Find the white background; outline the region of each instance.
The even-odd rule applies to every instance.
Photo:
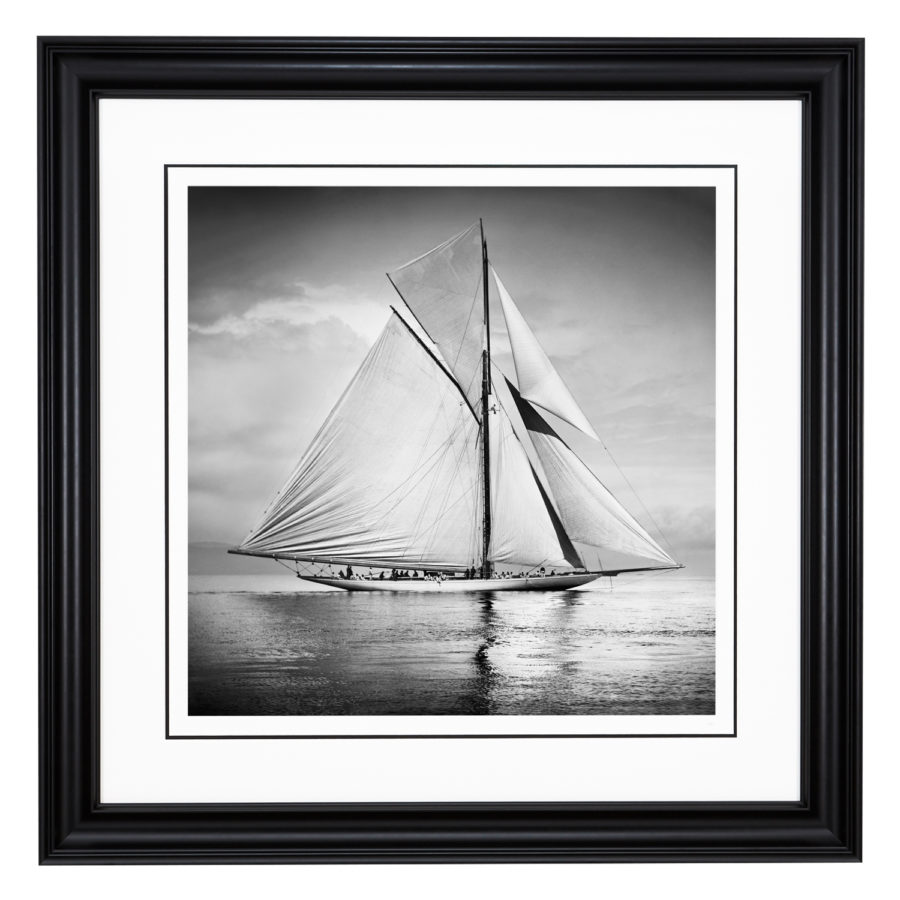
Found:
[[[180,896],[200,892],[226,898],[287,891],[334,896],[458,896],[463,892],[538,897],[565,892],[702,897],[812,894],[818,897],[878,896],[896,884],[896,637],[898,629],[892,525],[898,501],[896,470],[896,342],[900,329],[896,287],[897,142],[895,45],[898,33],[888,5],[877,1],[785,3],[781,0],[726,5],[719,2],[652,2],[614,8],[560,0],[533,13],[517,5],[458,0],[451,6],[414,2],[390,4],[338,3],[308,7],[295,2],[215,3],[157,2],[153,4],[67,3],[45,0],[38,6],[5,9],[3,65],[6,89],[3,247],[6,288],[2,354],[7,454],[2,544],[7,550],[4,666],[6,781],[3,828],[4,886],[11,896],[128,897]],[[234,34],[727,36],[860,35],[867,37],[867,252],[866,589],[866,863],[862,866],[804,865],[561,867],[326,867],[37,869],[36,631],[36,395],[35,336],[34,34]]]

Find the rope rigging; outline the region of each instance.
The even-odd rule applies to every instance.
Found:
[[[406,308],[390,320],[286,482],[240,549],[261,555],[380,565],[393,560],[422,569],[457,569],[467,562],[487,573],[494,564],[524,567],[588,568],[573,543],[594,548],[599,573],[604,570],[600,551],[671,562],[675,550],[603,439],[597,440],[667,550],[663,550],[542,417],[538,407],[596,436],[497,276],[492,277],[481,220],[452,238],[388,276]],[[525,399],[509,381],[516,421],[505,410],[505,380],[492,378],[490,299],[502,306],[519,384],[529,393]],[[556,378],[549,393],[540,379],[548,373]],[[294,574],[308,571],[295,563]],[[473,364],[480,347],[481,362]],[[483,325],[478,301],[483,301]]]
[[[674,560],[675,556],[674,549],[668,540],[665,534],[631,483],[624,471],[620,466],[604,441],[600,437],[600,444],[606,452],[615,467],[639,504],[644,512],[652,523],[662,541],[665,545],[668,553]]]

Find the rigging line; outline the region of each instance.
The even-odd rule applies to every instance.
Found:
[[[576,558],[583,562],[580,555],[564,525],[558,508],[558,500],[553,494],[539,455],[535,449],[527,428],[522,422],[522,428],[527,441],[520,436],[513,420],[499,395],[495,395],[497,404],[504,414],[508,423],[511,437],[519,444],[528,463],[531,476],[543,502],[545,512],[559,540],[559,534],[563,534]],[[526,444],[532,448],[537,465],[544,476],[546,486],[538,476],[535,464],[527,452]],[[560,548],[565,558],[566,549],[560,540]],[[502,371],[497,367],[498,371],[502,375]]]
[[[474,229],[477,223],[473,223],[454,235],[417,257],[398,267],[395,271],[399,271],[410,266],[423,259],[430,254],[437,252],[445,248],[468,232]]]
[[[620,581],[617,583],[621,586],[627,586],[649,578],[661,576],[664,571],[670,571],[668,570],[660,570],[662,571],[648,572],[644,572],[624,581]],[[617,580],[621,576],[616,576]],[[610,580],[612,583],[612,576]]]
[[[442,470],[449,454],[453,461],[453,452],[458,432],[456,426],[460,412],[456,409],[455,416],[451,416],[449,422],[450,428],[447,438],[441,447],[441,454],[439,463]],[[413,533],[417,533],[416,529],[418,529],[425,514],[426,509],[432,500],[432,496],[438,481],[436,476],[430,485],[415,521]],[[465,442],[461,442],[452,476],[447,485],[448,492],[452,485],[458,470],[459,454],[465,451]],[[441,408],[443,412],[443,402]]]
[[[525,454],[525,460],[528,465],[536,487],[543,503],[543,508],[549,522],[554,531],[560,551],[565,559],[566,551],[556,529],[557,523],[553,517],[555,513],[549,505],[544,495],[543,489],[538,481],[529,460]],[[498,456],[498,471],[500,462],[504,458],[503,451],[508,445],[515,446],[521,446],[521,442],[516,434],[511,422],[507,416],[506,423],[507,427],[498,429],[500,443],[498,448],[501,452]],[[550,557],[546,556],[532,568],[536,569],[541,566],[552,562]],[[497,481],[492,482],[493,491],[499,492],[499,477]],[[500,496],[494,496],[493,501],[497,502]],[[565,533],[560,522],[559,528]],[[566,559],[565,565],[572,564]],[[580,557],[575,549],[576,555],[581,562]],[[571,540],[565,535],[570,544]]]
[[[413,318],[429,339],[437,346],[436,342],[407,301],[391,277],[390,273],[385,273],[392,286]],[[409,327],[399,314],[392,304],[391,307],[392,311]],[[437,361],[436,356],[434,361]]]
[[[456,475],[467,454],[468,447],[463,443],[460,447],[452,473],[445,489],[444,496],[440,503],[432,524],[425,529],[422,535],[423,539],[436,529],[444,515],[465,499],[474,491],[474,486],[462,494],[448,507],[447,503],[449,499],[451,489],[455,486]],[[424,516],[426,504],[423,504],[416,521],[413,533],[415,534]],[[419,558],[423,557],[425,551],[424,548]]]
[[[440,452],[441,448],[438,448],[429,458],[427,462],[431,461],[431,463],[414,483],[409,483],[413,476],[408,476],[404,481],[383,498],[372,505],[373,510],[401,488],[408,485],[408,490],[397,499],[396,502],[383,512],[379,518],[373,521],[373,526],[379,525],[401,504],[406,500],[409,496],[424,480],[433,470],[440,461],[433,458]]]
[[[409,476],[409,478],[413,477],[428,460],[422,461],[422,456],[430,442],[431,437],[444,411],[444,398],[440,397],[432,418],[416,464]],[[453,433],[451,429],[444,443],[450,440]],[[438,446],[432,455],[439,453],[443,445]],[[406,482],[402,482],[395,490],[399,489]]]
[[[549,431],[547,432],[573,455],[598,484],[611,494],[613,494],[606,485],[569,445],[562,437],[542,416],[535,405],[519,394],[517,389],[507,377],[506,383],[515,401],[517,394]],[[609,449],[598,435],[598,441],[608,455],[641,506],[658,531],[661,538],[669,547],[670,553],[675,553],[665,535],[659,527],[652,515],[646,508]],[[623,520],[617,516],[617,521],[633,534],[646,542],[646,538],[629,522]],[[623,504],[623,509],[639,528],[643,529],[643,526]],[[519,409],[525,431],[529,430]]]
[[[421,470],[427,463],[432,462],[415,483],[409,485],[409,490],[398,499],[394,505],[384,512],[380,518],[376,520],[374,524],[378,524],[382,522],[386,516],[393,512],[428,475],[441,460],[434,458],[444,449],[444,445],[449,443],[453,440],[454,436],[452,433],[429,457],[420,469]],[[407,484],[416,473],[414,472],[396,487],[387,495],[375,503],[373,507],[379,505],[389,497]]]
[[[406,485],[413,477],[433,460],[443,450],[445,446],[453,441],[455,437],[455,433],[451,430],[446,439],[426,458],[414,469],[410,472],[408,476],[390,491],[373,504],[373,509],[390,498],[395,493]],[[437,419],[442,411],[443,405],[436,410],[435,416],[429,429],[428,439],[430,436],[436,423]],[[376,523],[382,521],[383,518],[375,521]]]
[[[476,515],[474,525],[470,530],[469,535],[468,560],[474,569],[483,551],[483,520],[481,516]],[[480,469],[478,469],[472,489],[474,493],[474,508],[477,514],[479,503],[483,501],[483,492],[480,482]],[[474,442],[471,447],[467,444],[467,450],[471,449],[475,465],[479,466],[479,450],[481,434],[481,424],[474,435]]]
[[[615,467],[627,485],[645,513],[653,524],[666,546],[670,555],[674,558],[675,551],[668,540],[665,534],[656,521],[652,514],[642,500],[626,475],[601,437],[600,443],[609,456]]]
[[[456,379],[440,361],[436,355],[424,342],[421,338],[398,313],[395,307],[391,305],[391,309],[394,314],[418,343],[455,387],[462,397],[467,407],[471,412],[477,422],[478,418],[466,394]],[[423,330],[428,334],[427,330],[421,324],[413,311],[410,308],[410,311]],[[409,310],[409,307],[399,290],[397,291],[398,295],[403,299]]]
[[[546,567],[546,565],[553,565],[550,557],[546,557],[536,564],[526,569],[525,578],[529,577],[533,572],[537,572],[541,566]],[[562,566],[555,566],[554,564],[553,569],[560,568],[565,568]],[[573,569],[576,567],[569,567]],[[523,565],[522,563],[517,565]]]
[[[483,276],[479,275],[478,281],[476,285],[474,293],[463,331],[463,339],[460,343],[458,348],[452,365],[455,367],[459,363],[459,358],[465,342],[465,338],[468,334],[469,326],[476,303],[478,299],[478,293],[479,289],[482,285],[483,280]]]
[[[448,454],[452,452],[451,438],[448,438],[447,445],[443,450],[439,459],[432,468],[434,472],[425,495],[422,499],[410,532],[412,536],[422,540],[424,536],[419,532],[427,511],[432,503],[432,498],[438,482],[438,475],[445,467],[445,462]],[[452,478],[448,483],[446,490],[448,494],[453,484]],[[424,546],[420,558],[425,554]],[[432,527],[437,524],[435,520]],[[446,503],[446,497],[442,502]],[[427,536],[428,530],[424,532]]]
[[[392,279],[390,273],[386,273],[386,276],[394,288],[396,292],[412,315],[417,323],[429,338],[437,345],[433,337],[417,315]],[[464,339],[468,332],[469,326],[476,303],[478,299],[478,289],[482,286],[483,276],[480,274],[478,280],[463,332]],[[452,364],[447,364],[451,369],[458,364],[460,355],[465,343],[463,339],[460,343]],[[423,282],[412,282],[416,284],[428,286]],[[450,376],[455,382],[455,375]],[[471,388],[471,380],[469,386]],[[468,399],[466,395],[467,403]]]
[[[442,510],[441,514],[436,516],[434,522],[429,526],[425,533],[427,534],[427,531],[437,527],[443,515],[444,515],[464,500],[467,499],[467,494],[463,493],[447,507]],[[423,554],[419,554],[419,560],[421,561]]]
[[[476,380],[481,380],[482,376],[482,368],[478,365],[473,371],[469,381],[464,389],[460,384],[460,389],[464,396],[467,398]],[[455,381],[455,375],[451,376]],[[470,409],[472,408],[470,404]]]
[[[295,570],[290,567],[289,565],[279,558],[275,557],[276,561],[277,562],[289,571],[293,573]],[[299,571],[295,574],[299,575]]]
[[[468,461],[470,449],[466,442],[461,442],[458,449],[455,460],[451,460],[454,465],[437,512],[431,525],[427,527],[424,533],[425,536],[434,531],[442,518],[447,512],[465,499],[476,490],[478,484],[473,484],[468,490],[461,493],[448,508],[447,504],[452,488],[456,486],[456,477],[463,463]],[[416,522],[416,529],[421,525],[427,507],[424,503]],[[434,482],[428,494],[429,501],[434,487]]]
[[[380,505],[401,489],[419,472],[444,451],[446,446],[452,444],[456,437],[457,428],[451,427],[446,438],[442,441],[428,457],[423,460],[410,472],[408,476],[387,494],[376,502],[375,506]],[[446,414],[445,402],[442,397],[435,411],[426,440],[429,440],[442,414]],[[459,421],[459,412],[457,408],[451,410],[451,423]],[[428,471],[434,467],[430,466]],[[410,489],[417,486],[413,485]]]
[[[480,380],[481,376],[481,369],[477,366],[472,375],[466,388],[466,396],[468,394],[476,380],[476,378]]]

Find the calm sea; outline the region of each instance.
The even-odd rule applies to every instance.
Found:
[[[625,575],[574,591],[544,593],[446,594],[374,594],[306,589],[309,585],[291,578],[259,576],[191,576],[189,603],[189,714],[194,715],[549,715],[606,714],[707,715],[715,713],[714,579],[665,574],[627,582]]]

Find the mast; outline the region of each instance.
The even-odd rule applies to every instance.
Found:
[[[483,473],[483,528],[482,577],[491,577],[491,564],[489,558],[491,539],[491,501],[489,399],[491,388],[491,364],[488,275],[489,269],[486,241],[484,234],[483,221],[479,219],[481,234],[482,260],[482,274],[485,338],[485,347],[483,353],[482,392],[482,451]]]

